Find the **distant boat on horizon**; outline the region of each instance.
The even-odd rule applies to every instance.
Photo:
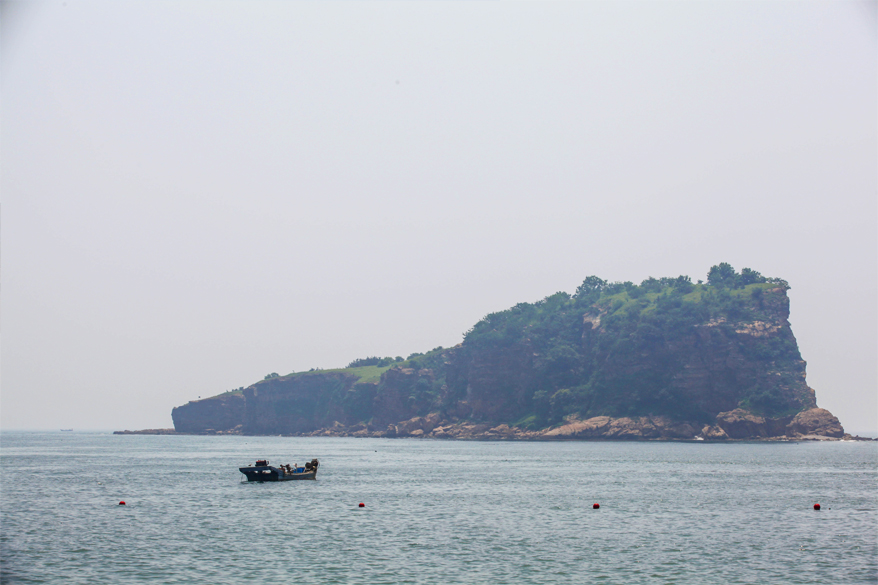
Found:
[[[60,429],[60,431],[65,432],[71,432],[74,430],[71,428],[69,429]]]

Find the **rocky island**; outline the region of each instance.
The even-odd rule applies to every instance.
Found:
[[[356,359],[345,368],[268,376],[250,386],[176,407],[172,413],[176,433],[265,435],[560,440],[566,439],[665,440],[839,439],[847,436],[837,418],[816,404],[815,392],[806,383],[805,366],[789,323],[788,283],[745,268],[739,273],[725,262],[711,268],[704,283],[685,276],[610,283],[591,275],[571,294],[559,292],[534,303],[524,303],[486,316],[467,332],[459,345],[395,358]]]

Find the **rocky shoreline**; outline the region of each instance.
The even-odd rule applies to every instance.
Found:
[[[166,429],[152,429],[134,430],[114,431],[113,434],[118,435],[176,435],[195,434],[193,433],[185,433],[179,432],[174,429],[164,428]]]
[[[703,425],[677,421],[661,416],[626,417],[616,418],[600,416],[582,420],[571,417],[559,426],[538,430],[527,430],[503,424],[463,421],[447,421],[435,413],[378,428],[362,423],[349,426],[336,422],[332,426],[305,433],[287,434],[282,436],[365,437],[376,438],[419,438],[461,440],[544,440],[677,441],[833,441],[846,440],[867,441],[878,440],[846,434],[837,418],[825,409],[813,408],[785,418],[767,419],[741,409],[720,413],[713,425]],[[113,434],[170,435],[245,435],[240,425],[232,429],[218,430],[207,429],[202,432],[179,432],[173,429],[150,429],[138,431],[117,431]]]

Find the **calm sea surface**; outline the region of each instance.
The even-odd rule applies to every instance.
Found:
[[[466,442],[411,440],[267,437],[117,436],[106,433],[1,433],[2,489],[0,504],[0,580],[4,583],[238,583],[262,581],[321,583],[728,583],[837,584],[878,582],[878,443],[742,443]],[[266,457],[274,463],[301,463],[314,457],[321,459],[317,481],[247,484],[236,468]]]

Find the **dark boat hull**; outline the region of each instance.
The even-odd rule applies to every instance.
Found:
[[[282,469],[271,466],[253,466],[240,468],[239,471],[247,477],[248,482],[269,482],[299,480],[312,480],[316,479],[316,469],[299,472],[289,473]]]

